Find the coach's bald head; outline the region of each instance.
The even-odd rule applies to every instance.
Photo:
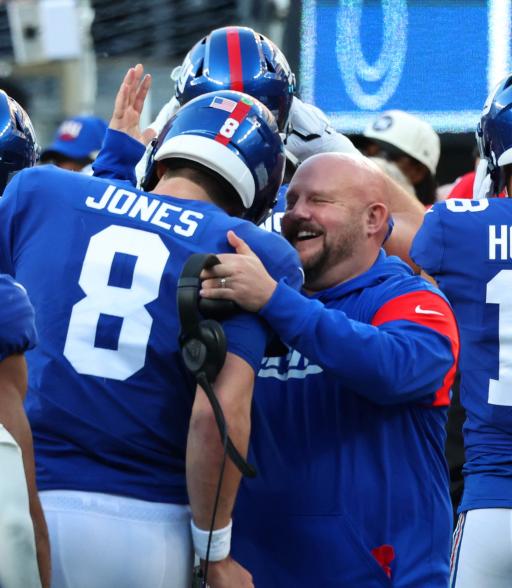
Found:
[[[389,180],[373,163],[363,156],[335,153],[325,153],[311,157],[299,167],[290,184],[287,194],[287,208],[282,225],[283,233],[298,251],[306,273],[306,288],[313,291],[327,288],[363,273],[374,263],[388,230],[387,192],[390,188]]]

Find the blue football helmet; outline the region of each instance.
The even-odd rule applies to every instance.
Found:
[[[176,83],[175,95],[181,106],[194,98],[209,92],[221,90],[233,90],[243,92],[256,98],[266,106],[274,115],[281,131],[286,129],[290,109],[295,88],[295,78],[284,55],[274,43],[249,27],[233,26],[213,30],[190,50],[183,62],[174,72],[172,76]]]
[[[13,174],[22,169],[33,166],[37,161],[39,153],[39,148],[31,121],[22,107],[2,90],[0,90],[0,192],[3,192],[8,181]]]
[[[512,163],[512,73],[502,80],[488,97],[484,105],[480,121],[477,126],[476,138],[481,158],[486,160],[488,165],[488,172],[491,178],[491,193],[496,196],[505,188],[506,179],[503,167]]]
[[[177,111],[164,128],[156,140],[150,153],[142,186],[144,190],[152,190],[157,182],[156,170],[158,161],[169,159],[184,159],[205,167],[231,185],[241,200],[245,211],[242,217],[257,224],[263,221],[275,202],[278,189],[282,182],[285,164],[285,152],[275,119],[268,109],[256,99],[244,93],[227,90],[205,94],[192,100]]]

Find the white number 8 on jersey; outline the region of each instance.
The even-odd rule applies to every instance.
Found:
[[[78,283],[87,296],[73,306],[63,354],[78,373],[121,380],[125,380],[144,366],[147,346],[153,320],[144,306],[157,298],[164,269],[169,257],[169,251],[157,234],[137,229],[112,225],[91,237]],[[98,323],[101,314],[122,318],[122,324],[116,349],[107,349],[95,346],[95,342]],[[136,257],[131,288],[126,288],[109,285],[110,274],[116,253],[131,255]]]

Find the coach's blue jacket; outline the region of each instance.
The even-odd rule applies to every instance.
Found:
[[[301,588],[446,587],[448,580],[451,522],[448,475],[443,453],[445,437],[444,426],[458,350],[458,332],[451,309],[440,291],[413,274],[399,259],[381,252],[374,266],[364,274],[307,299],[281,282],[261,313],[291,349],[286,358],[266,358],[259,373],[254,398],[250,461],[256,465],[260,476],[242,483],[234,516],[232,556],[252,572],[257,588]]]

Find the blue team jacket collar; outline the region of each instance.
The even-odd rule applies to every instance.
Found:
[[[388,256],[382,248],[373,265],[366,272],[347,281],[322,291],[308,296],[325,302],[330,300],[337,299],[350,293],[367,287],[375,284],[383,280],[389,275],[396,275],[397,267],[400,267],[404,273],[412,274],[412,270],[396,256]]]

